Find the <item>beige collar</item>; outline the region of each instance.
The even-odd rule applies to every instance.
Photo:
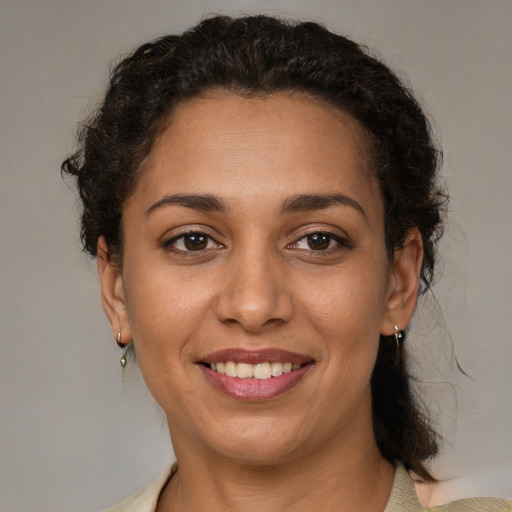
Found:
[[[418,500],[416,494],[413,481],[402,464],[397,464],[393,485],[389,499],[384,511],[385,512],[412,512],[422,510],[421,505]]]

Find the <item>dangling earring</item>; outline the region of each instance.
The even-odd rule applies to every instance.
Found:
[[[394,325],[395,332],[394,335],[396,346],[396,350],[395,354],[396,360],[396,364],[399,365],[401,358],[401,344],[405,339],[405,333],[404,331],[399,329],[397,325]]]
[[[116,341],[117,344],[123,351],[122,355],[120,359],[120,364],[124,373],[124,369],[127,363],[127,349],[128,345],[127,344],[123,344],[121,340],[121,330],[119,330],[118,333]]]

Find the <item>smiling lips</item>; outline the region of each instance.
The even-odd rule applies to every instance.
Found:
[[[313,365],[312,359],[292,352],[274,349],[255,351],[249,351],[241,349],[229,349],[212,353],[202,360],[199,366],[211,384],[232,398],[250,401],[259,401],[273,398],[293,388]]]
[[[269,379],[273,377],[279,377],[284,373],[288,373],[301,367],[301,364],[293,364],[290,362],[280,363],[282,362],[265,362],[254,364],[239,362],[229,361],[225,363],[223,362],[213,363],[209,366],[213,370],[230,377],[247,378],[254,378],[262,380]]]

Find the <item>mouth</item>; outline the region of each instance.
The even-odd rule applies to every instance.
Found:
[[[277,397],[296,386],[313,366],[315,362],[310,358],[303,355],[281,350],[273,349],[254,351],[239,349],[229,349],[216,352],[199,361],[199,367],[212,385],[217,389],[229,396],[240,400],[259,401]]]
[[[253,379],[265,380],[278,377],[285,374],[298,370],[304,365],[302,364],[287,362],[273,362],[267,361],[254,364],[242,362],[229,361],[223,362],[214,363],[203,363],[211,370],[220,374],[235,378],[244,379]]]

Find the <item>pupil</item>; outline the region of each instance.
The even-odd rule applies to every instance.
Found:
[[[330,236],[326,234],[319,233],[315,234],[309,235],[307,239],[309,247],[314,250],[319,250],[328,249],[330,242]]]
[[[191,234],[186,236],[185,235],[184,244],[187,249],[191,251],[195,251],[205,249],[207,245],[207,237],[203,235],[199,234]]]

